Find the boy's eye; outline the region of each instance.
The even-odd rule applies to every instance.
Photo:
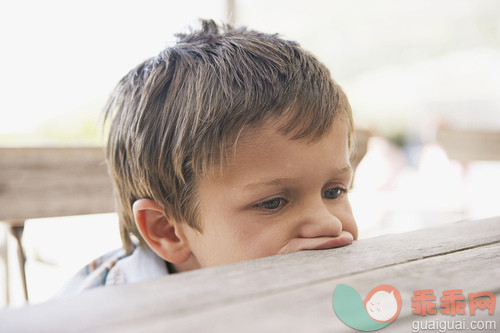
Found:
[[[328,199],[336,199],[346,192],[346,190],[342,188],[338,187],[334,187],[336,188],[330,188],[323,192],[323,198]]]
[[[266,210],[272,211],[277,210],[283,206],[285,203],[286,205],[286,200],[282,198],[274,198],[257,204],[256,203],[255,207]]]

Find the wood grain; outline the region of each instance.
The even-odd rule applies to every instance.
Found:
[[[318,251],[305,251],[168,276],[155,280],[133,285],[97,289],[75,296],[54,300],[45,304],[0,312],[0,332],[24,331],[51,332],[86,331],[101,332],[162,332],[166,331],[217,332],[235,331],[248,332],[311,332],[352,331],[339,321],[332,310],[331,299],[334,288],[339,282],[350,285],[363,295],[379,284],[392,284],[401,292],[405,303],[399,320],[385,329],[410,331],[409,299],[413,291],[422,288],[435,289],[437,296],[443,290],[460,288],[470,292],[485,291],[500,292],[500,260],[498,255],[500,248],[500,218],[494,218],[478,221],[464,221],[429,229],[357,241],[353,245],[338,249]]]

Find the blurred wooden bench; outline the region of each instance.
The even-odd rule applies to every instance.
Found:
[[[108,175],[103,148],[95,147],[70,148],[0,148],[0,222],[7,224],[8,231],[16,238],[18,245],[18,255],[25,300],[28,299],[24,269],[25,258],[21,240],[25,220],[32,218],[54,217],[114,212],[114,207],[111,181]],[[5,273],[7,304],[9,303],[8,242],[4,238],[3,247],[0,239],[0,253],[6,268]]]
[[[469,162],[482,160],[487,161],[500,161],[500,132],[490,131],[471,130],[443,127],[438,129],[437,136],[437,142],[446,152],[449,158],[459,161],[465,164]]]

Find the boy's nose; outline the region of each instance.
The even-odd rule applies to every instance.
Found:
[[[321,205],[316,205],[315,207],[311,207],[303,211],[304,215],[301,217],[301,221],[298,230],[298,237],[305,238],[328,237],[334,237],[339,236],[343,228],[341,220],[322,203]]]
[[[295,234],[285,246],[280,249],[279,253],[285,253],[303,250],[311,250],[328,249],[347,245],[352,243],[354,236],[348,231],[343,231],[343,225],[340,218],[333,212],[329,210],[325,203],[321,201],[320,204],[312,205],[305,207],[301,207],[298,211],[295,227]]]

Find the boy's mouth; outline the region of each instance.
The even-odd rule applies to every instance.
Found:
[[[299,251],[304,250],[313,250],[330,249],[345,246],[351,244],[353,241],[353,236],[350,232],[346,231],[342,231],[338,236],[332,237],[326,237],[304,238],[297,238],[290,241],[286,246],[281,249],[280,253],[286,253]]]
[[[313,250],[328,249],[339,247],[340,247],[351,244],[353,242],[353,238],[352,234],[346,231],[342,231],[340,235],[334,238],[329,239],[315,247]]]

